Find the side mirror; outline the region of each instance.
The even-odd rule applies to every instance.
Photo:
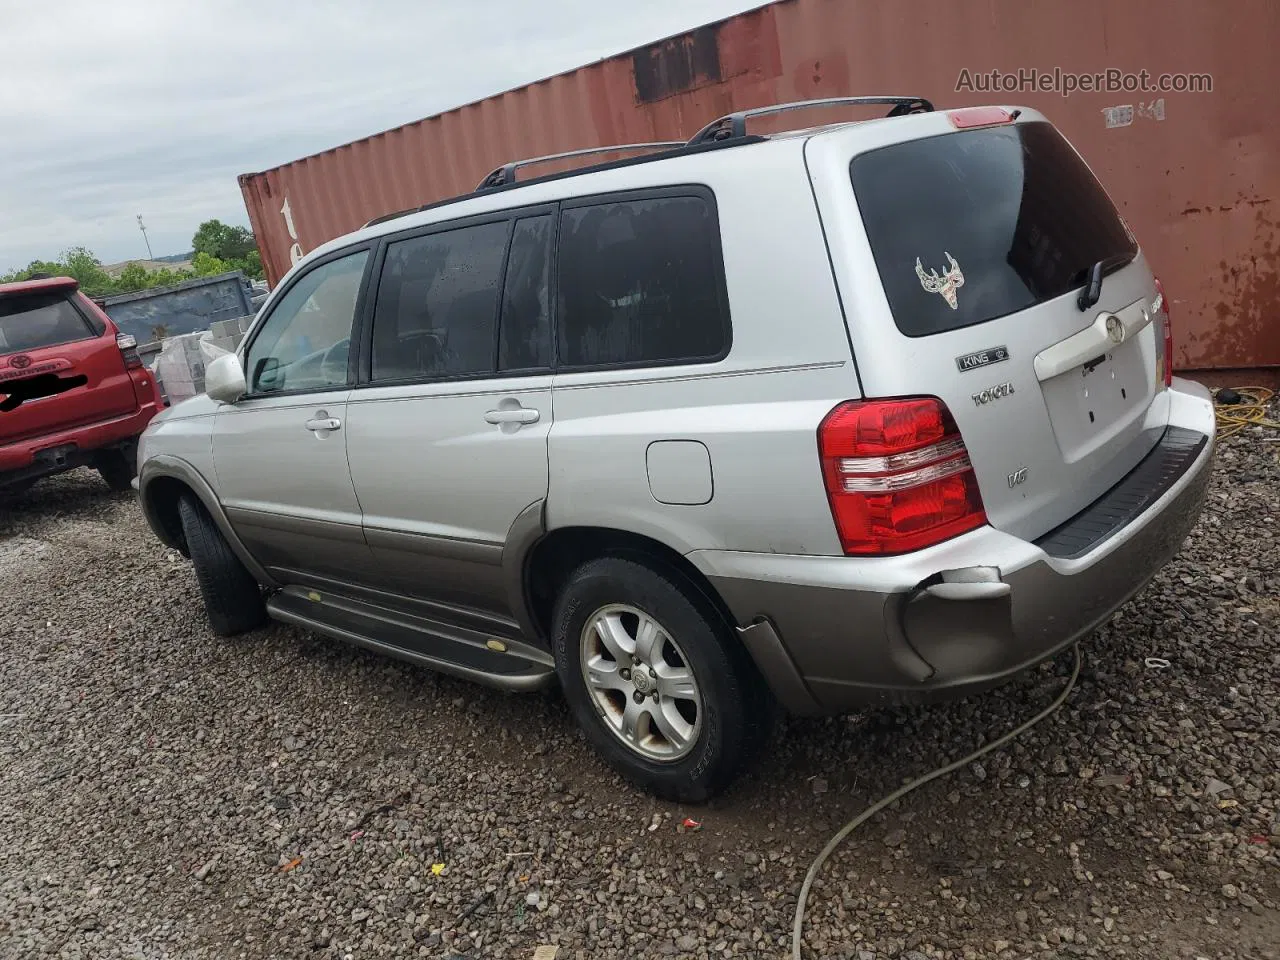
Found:
[[[210,398],[223,403],[233,404],[246,394],[246,381],[244,371],[238,357],[234,354],[227,354],[217,358],[207,365],[205,372],[206,392]]]

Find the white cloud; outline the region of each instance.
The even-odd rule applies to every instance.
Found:
[[[146,255],[134,218],[143,213],[156,255],[185,251],[199,221],[213,217],[248,224],[236,175],[266,168],[508,89],[758,5],[758,0],[548,0],[533,4],[512,0],[383,0],[362,4],[338,0],[186,0],[116,0],[59,0],[56,13],[30,0],[0,0],[0,271],[85,244],[107,262]]]

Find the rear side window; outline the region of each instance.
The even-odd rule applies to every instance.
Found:
[[[504,221],[455,229],[395,242],[388,246],[378,291],[373,324],[372,377],[373,381],[406,380],[493,373],[497,340],[497,320],[503,265],[511,223]]]
[[[65,291],[45,293],[39,293],[0,298],[0,354],[34,350],[89,338],[96,336],[83,316],[68,299]]]
[[[704,196],[670,196],[618,201],[574,207],[562,212],[559,248],[559,289],[558,357],[563,366],[632,365],[711,361],[721,358],[729,350],[730,332],[717,220],[712,202]]]
[[[898,328],[908,336],[928,335],[985,322],[1063,295],[1083,284],[1093,263],[1110,259],[1112,269],[1133,259],[1138,247],[1106,193],[1080,157],[1050,123],[1036,122],[1005,127],[960,132],[888,146],[857,156],[850,165],[853,186],[886,295]]]

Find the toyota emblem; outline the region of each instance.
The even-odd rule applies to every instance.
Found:
[[[31,358],[26,355],[16,355],[9,360],[9,365],[14,368],[19,369],[24,369],[28,367],[32,364]]]

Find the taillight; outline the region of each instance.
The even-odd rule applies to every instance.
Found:
[[[137,342],[134,336],[124,333],[117,333],[116,338],[116,343],[124,358],[126,368],[133,369],[143,367],[143,362],[137,351]]]
[[[976,479],[964,442],[946,406],[935,398],[910,398],[893,400],[851,401],[840,404],[825,417],[818,429],[818,443],[825,483],[835,524],[846,555],[891,555],[930,546],[985,524],[986,517]]]
[[[1154,280],[1157,293],[1156,301],[1153,305],[1160,314],[1162,337],[1162,356],[1160,373],[1165,387],[1171,386],[1173,371],[1173,341],[1170,314],[1170,305],[1159,278]]]

